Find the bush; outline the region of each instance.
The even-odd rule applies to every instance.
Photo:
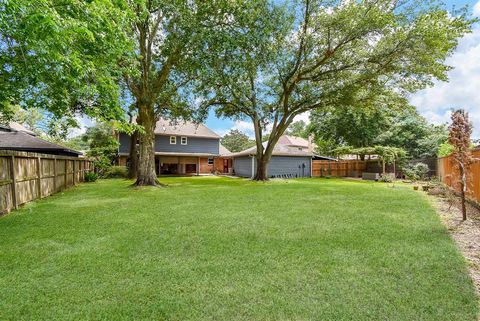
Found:
[[[427,164],[419,162],[420,163],[413,164],[415,165],[410,164],[404,167],[402,170],[405,175],[407,179],[414,181],[419,180],[425,180],[427,177],[429,170],[429,168]]]
[[[94,182],[98,179],[98,175],[96,173],[92,172],[89,172],[85,173],[84,177],[84,181],[87,182]]]
[[[420,163],[415,164],[414,167],[416,173],[421,180],[425,180],[427,177],[429,170],[429,168],[427,164],[419,162]]]
[[[383,182],[388,183],[393,182],[394,178],[393,180],[394,174],[385,174],[383,175],[379,178],[380,183],[381,182]]]
[[[111,166],[106,172],[104,175],[105,178],[126,178],[128,173],[127,167],[125,166]]]
[[[405,175],[406,178],[412,181],[415,181],[419,179],[418,175],[417,174],[414,167],[410,165],[405,167],[402,170]]]

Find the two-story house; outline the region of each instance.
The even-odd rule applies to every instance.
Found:
[[[232,169],[232,159],[228,157],[229,151],[224,148],[220,143],[220,136],[202,124],[196,124],[189,122],[181,122],[174,124],[169,121],[161,118],[156,124],[155,133],[155,162],[157,175],[192,175],[216,173],[231,173]],[[131,139],[127,134],[119,133],[119,165],[128,166]]]

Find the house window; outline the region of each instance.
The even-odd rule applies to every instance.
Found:
[[[181,137],[181,145],[187,145],[187,137]]]
[[[170,144],[176,144],[176,136],[170,136]]]
[[[212,158],[208,158],[208,165],[213,165],[214,163],[214,159]]]

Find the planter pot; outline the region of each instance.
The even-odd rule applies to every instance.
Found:
[[[419,186],[413,186],[414,191],[415,190],[418,190]]]
[[[430,186],[426,185],[424,186],[422,186],[422,190],[424,191],[428,191],[430,188]]]

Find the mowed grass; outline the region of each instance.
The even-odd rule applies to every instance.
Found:
[[[392,188],[382,184],[322,179],[287,180],[258,183],[240,179],[209,177],[163,178],[168,188],[129,188],[130,181],[106,180],[83,185],[29,205],[0,219],[0,320],[476,320],[477,300],[462,257],[426,198],[421,193],[402,187]]]

